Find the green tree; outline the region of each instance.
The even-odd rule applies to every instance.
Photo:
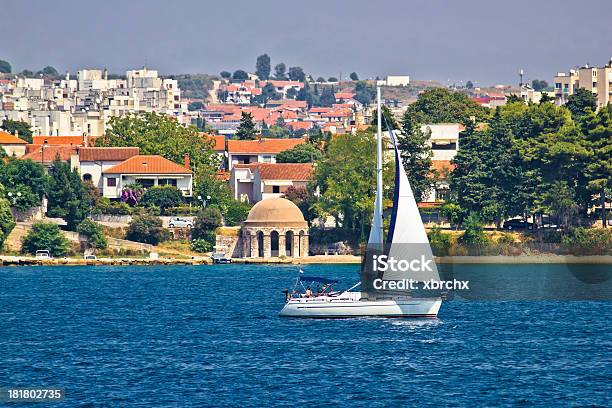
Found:
[[[12,72],[12,68],[10,63],[4,60],[0,60],[0,73],[10,73]]]
[[[0,183],[0,250],[2,250],[4,243],[6,239],[14,228],[16,224],[14,220],[10,209],[11,205],[10,201],[6,198],[6,192],[3,186]]]
[[[544,192],[542,202],[546,212],[553,215],[558,221],[560,225],[567,229],[571,225],[573,224],[572,219],[578,214],[579,208],[575,201],[575,194],[571,189],[569,185],[566,181],[561,181],[557,180],[550,184],[548,190]]]
[[[258,133],[251,113],[243,111],[241,117],[241,121],[236,133],[236,137],[241,140],[255,140],[257,133]]]
[[[220,72],[220,76],[225,79],[230,79],[232,75],[231,72],[225,70]]]
[[[49,177],[45,174],[43,166],[31,160],[23,160],[10,157],[8,161],[0,161],[0,183],[7,187],[8,190],[16,193],[22,191],[33,193],[37,199],[35,205],[39,205],[40,201],[47,191]]]
[[[46,77],[53,79],[59,78],[60,76],[59,72],[53,67],[51,66],[46,66],[40,71],[36,74],[41,74]]]
[[[472,81],[470,80],[469,79],[466,83],[466,89],[473,89],[474,87],[474,85]]]
[[[338,78],[334,77],[329,77],[328,80],[328,82],[332,82],[333,83],[338,82]]]
[[[335,102],[334,88],[332,87],[325,87],[322,91],[320,97],[318,101],[318,105],[325,107],[331,107]]]
[[[185,155],[189,155],[192,166],[197,172],[212,168],[217,168],[219,159],[212,149],[213,141],[209,138],[203,138],[199,135],[197,127],[191,126],[183,126],[175,120],[162,114],[152,113],[134,114],[119,117],[112,117],[109,122],[109,127],[105,132],[105,136],[96,139],[96,146],[129,147],[140,147],[140,154],[147,155],[160,155],[176,163],[182,163]]]
[[[465,122],[465,130],[460,133],[459,141],[461,141],[457,154],[452,161],[455,166],[451,174],[450,185],[451,190],[456,197],[456,202],[461,208],[473,212],[481,211],[487,194],[485,181],[486,171],[485,163],[481,154],[487,146],[482,133],[475,130],[475,124],[471,121]]]
[[[271,70],[271,62],[270,58],[266,53],[257,57],[256,66],[256,74],[260,79],[265,80],[269,79],[270,74]]]
[[[278,80],[285,80],[287,79],[286,72],[286,66],[285,64],[281,62],[274,67],[275,73],[274,77]]]
[[[31,230],[22,238],[22,253],[26,253],[35,254],[37,250],[48,250],[52,256],[64,256],[67,252],[69,243],[67,239],[62,233],[57,225],[53,223],[41,222],[35,222],[32,226]]]
[[[427,90],[420,94],[418,100],[414,103],[410,105],[406,111],[417,123],[463,123],[469,120],[472,116],[478,121],[485,120],[488,116],[488,109],[483,107],[470,99],[466,94],[459,92],[454,92],[444,88],[436,88]]]
[[[534,79],[533,81],[532,79],[532,88],[536,91],[541,91],[546,89],[547,87],[548,89],[548,85],[547,81],[543,80]]]
[[[227,206],[223,215],[224,217],[225,225],[230,226],[236,226],[245,221],[248,215],[251,208],[251,204],[237,200],[232,199]]]
[[[322,77],[318,77],[316,81],[316,82],[321,83],[325,82],[325,78]]]
[[[583,116],[588,115],[589,112],[595,112],[597,108],[597,102],[596,98],[593,93],[583,88],[577,88],[573,94],[569,96],[565,107],[570,110],[573,120],[579,121]]]
[[[294,67],[290,67],[289,70],[288,75],[290,80],[295,81],[305,82],[306,78],[305,74],[302,68],[298,66]]]
[[[50,181],[49,184],[47,214],[51,217],[56,217],[63,218],[66,222],[69,229],[74,230],[78,224],[85,219],[90,212],[93,204],[88,194],[87,189],[76,170],[71,170],[69,164],[61,161],[57,156],[49,170]]]
[[[353,81],[358,81],[359,79],[358,74],[356,72],[352,72],[350,75],[350,79]]]
[[[146,207],[158,207],[161,211],[162,214],[166,214],[168,209],[179,206],[183,200],[182,193],[175,186],[153,186],[155,187],[148,188],[144,194],[141,203]]]
[[[249,76],[247,72],[243,70],[236,70],[232,75],[232,79],[238,81],[243,81],[248,80]]]
[[[283,197],[291,201],[298,206],[304,216],[305,220],[310,224],[317,216],[315,205],[317,198],[313,190],[312,186],[306,187],[299,187],[289,186],[285,192]]]
[[[86,218],[78,225],[76,230],[81,236],[86,237],[88,243],[92,248],[99,249],[106,249],[108,245],[108,242],[106,238],[100,225],[88,218]]]
[[[150,215],[140,215],[134,217],[128,226],[126,237],[129,240],[156,245],[170,238],[170,232],[163,227],[162,220],[158,217]]]
[[[10,120],[11,119],[5,119],[0,127],[9,133],[17,136],[28,143],[32,143],[32,131],[29,124],[27,122]]]
[[[327,150],[327,154],[316,164],[314,178],[321,191],[320,199],[314,204],[315,210],[322,215],[330,215],[342,223],[344,229],[365,231],[366,227],[370,225],[370,218],[373,210],[376,181],[375,171],[376,163],[376,141],[371,132],[359,131],[355,134],[339,134],[330,140]],[[385,179],[389,182],[392,177],[392,169],[385,165]]]
[[[521,159],[515,147],[512,132],[501,114],[501,109],[497,108],[483,139],[488,143],[486,150],[481,153],[486,171],[486,175],[484,179],[488,193],[484,198],[482,205],[485,212],[491,215],[488,220],[494,221],[499,230],[504,219],[509,216],[520,214],[521,210],[521,203],[525,201],[521,193],[521,188],[523,180],[523,174],[521,168]]]
[[[223,225],[222,215],[219,209],[214,207],[206,207],[199,211],[195,219],[194,225],[191,232],[192,239],[204,239],[210,241],[215,234],[215,230],[219,227]]]
[[[276,157],[277,163],[312,163],[317,161],[322,158],[322,153],[316,147],[309,143],[297,144],[294,148],[279,153]]]
[[[488,241],[487,237],[484,232],[482,227],[482,223],[478,216],[474,213],[471,213],[464,221],[463,226],[465,230],[463,234],[457,239],[463,244],[476,247],[480,247],[485,245]]]
[[[262,89],[261,94],[254,97],[253,100],[254,103],[264,104],[271,100],[277,100],[281,99],[282,95],[276,91],[276,89],[271,83],[267,83]]]
[[[376,88],[372,85],[364,81],[358,81],[355,85],[355,95],[354,99],[365,105],[368,105],[374,101],[376,97]]]
[[[606,203],[609,203],[612,195],[612,145],[610,142],[612,139],[612,105],[609,104],[605,107],[601,108],[597,114],[590,112],[583,119],[585,135],[585,142],[588,153],[588,157],[585,163],[587,184],[587,192],[592,204],[601,206],[601,218],[604,228],[607,224]]]
[[[401,154],[401,159],[416,200],[418,202],[422,201],[431,188],[432,184],[431,173],[432,159],[432,150],[428,143],[431,134],[423,132],[418,124],[412,121],[410,115],[404,115],[402,122],[402,133],[398,138],[398,144]]]
[[[518,95],[514,94],[511,94],[507,96],[506,104],[519,103],[524,104],[524,100]]]

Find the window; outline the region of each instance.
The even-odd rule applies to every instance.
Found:
[[[280,193],[280,186],[272,186],[272,192],[275,193]]]
[[[87,182],[90,181],[92,181],[92,175],[88,173],[84,173],[86,174],[83,174],[83,180]]]
[[[158,185],[163,186],[171,186],[176,187],[177,185],[177,180],[175,179],[159,179],[158,181]]]
[[[272,159],[272,156],[268,155],[264,155],[262,159],[264,163],[271,163]]]
[[[117,178],[107,178],[107,186],[110,187],[116,187]]]
[[[144,188],[149,188],[154,186],[155,184],[153,179],[136,179],[136,184],[138,184]]]

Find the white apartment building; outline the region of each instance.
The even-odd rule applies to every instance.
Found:
[[[440,123],[438,124],[427,124],[421,125],[421,131],[430,135],[429,141],[431,146],[433,155],[432,158],[433,161],[450,161],[456,156],[459,144],[459,134],[463,129],[463,125],[456,123]]]
[[[574,93],[577,88],[582,88],[590,91],[596,96],[598,107],[603,107],[612,101],[612,57],[609,62],[604,66],[600,68],[588,66],[588,64],[576,70],[571,70],[567,73],[563,72],[559,72],[554,78],[555,86],[555,96],[558,104],[563,104],[567,102],[567,98]]]
[[[108,79],[107,70],[87,69],[77,71],[77,80],[71,79],[69,72],[64,79],[45,83],[44,78],[18,78],[9,85],[4,85],[0,94],[0,122],[6,119],[21,120],[30,124],[35,135],[102,135],[111,117],[141,112],[157,112],[181,118],[187,113],[187,103],[181,100],[181,93],[177,80],[159,78],[157,71],[144,69],[127,71],[126,79]]]

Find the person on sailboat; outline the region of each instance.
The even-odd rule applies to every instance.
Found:
[[[308,286],[305,292],[305,297],[310,298],[312,296],[312,292],[310,286]]]

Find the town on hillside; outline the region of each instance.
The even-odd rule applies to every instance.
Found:
[[[263,260],[290,261],[319,256],[336,257],[360,254],[369,232],[375,191],[376,127],[392,132],[400,147],[402,160],[436,255],[555,253],[604,254],[612,251],[609,212],[612,202],[612,59],[598,66],[586,65],[550,75],[549,80],[528,78],[521,69],[515,85],[484,85],[471,81],[449,84],[413,79],[407,74],[361,79],[356,71],[345,78],[312,76],[299,66],[288,67],[264,54],[256,58],[252,70],[223,71],[217,75],[191,74],[163,75],[147,66],[116,75],[103,68],[60,73],[54,68],[14,73],[8,61],[0,61],[0,244],[4,255],[28,254],[45,258],[64,256],[98,258],[134,257],[258,261]],[[385,180],[392,180],[391,141],[387,139]],[[377,123],[376,89],[383,91],[382,123]],[[388,213],[391,200],[384,201]]]

